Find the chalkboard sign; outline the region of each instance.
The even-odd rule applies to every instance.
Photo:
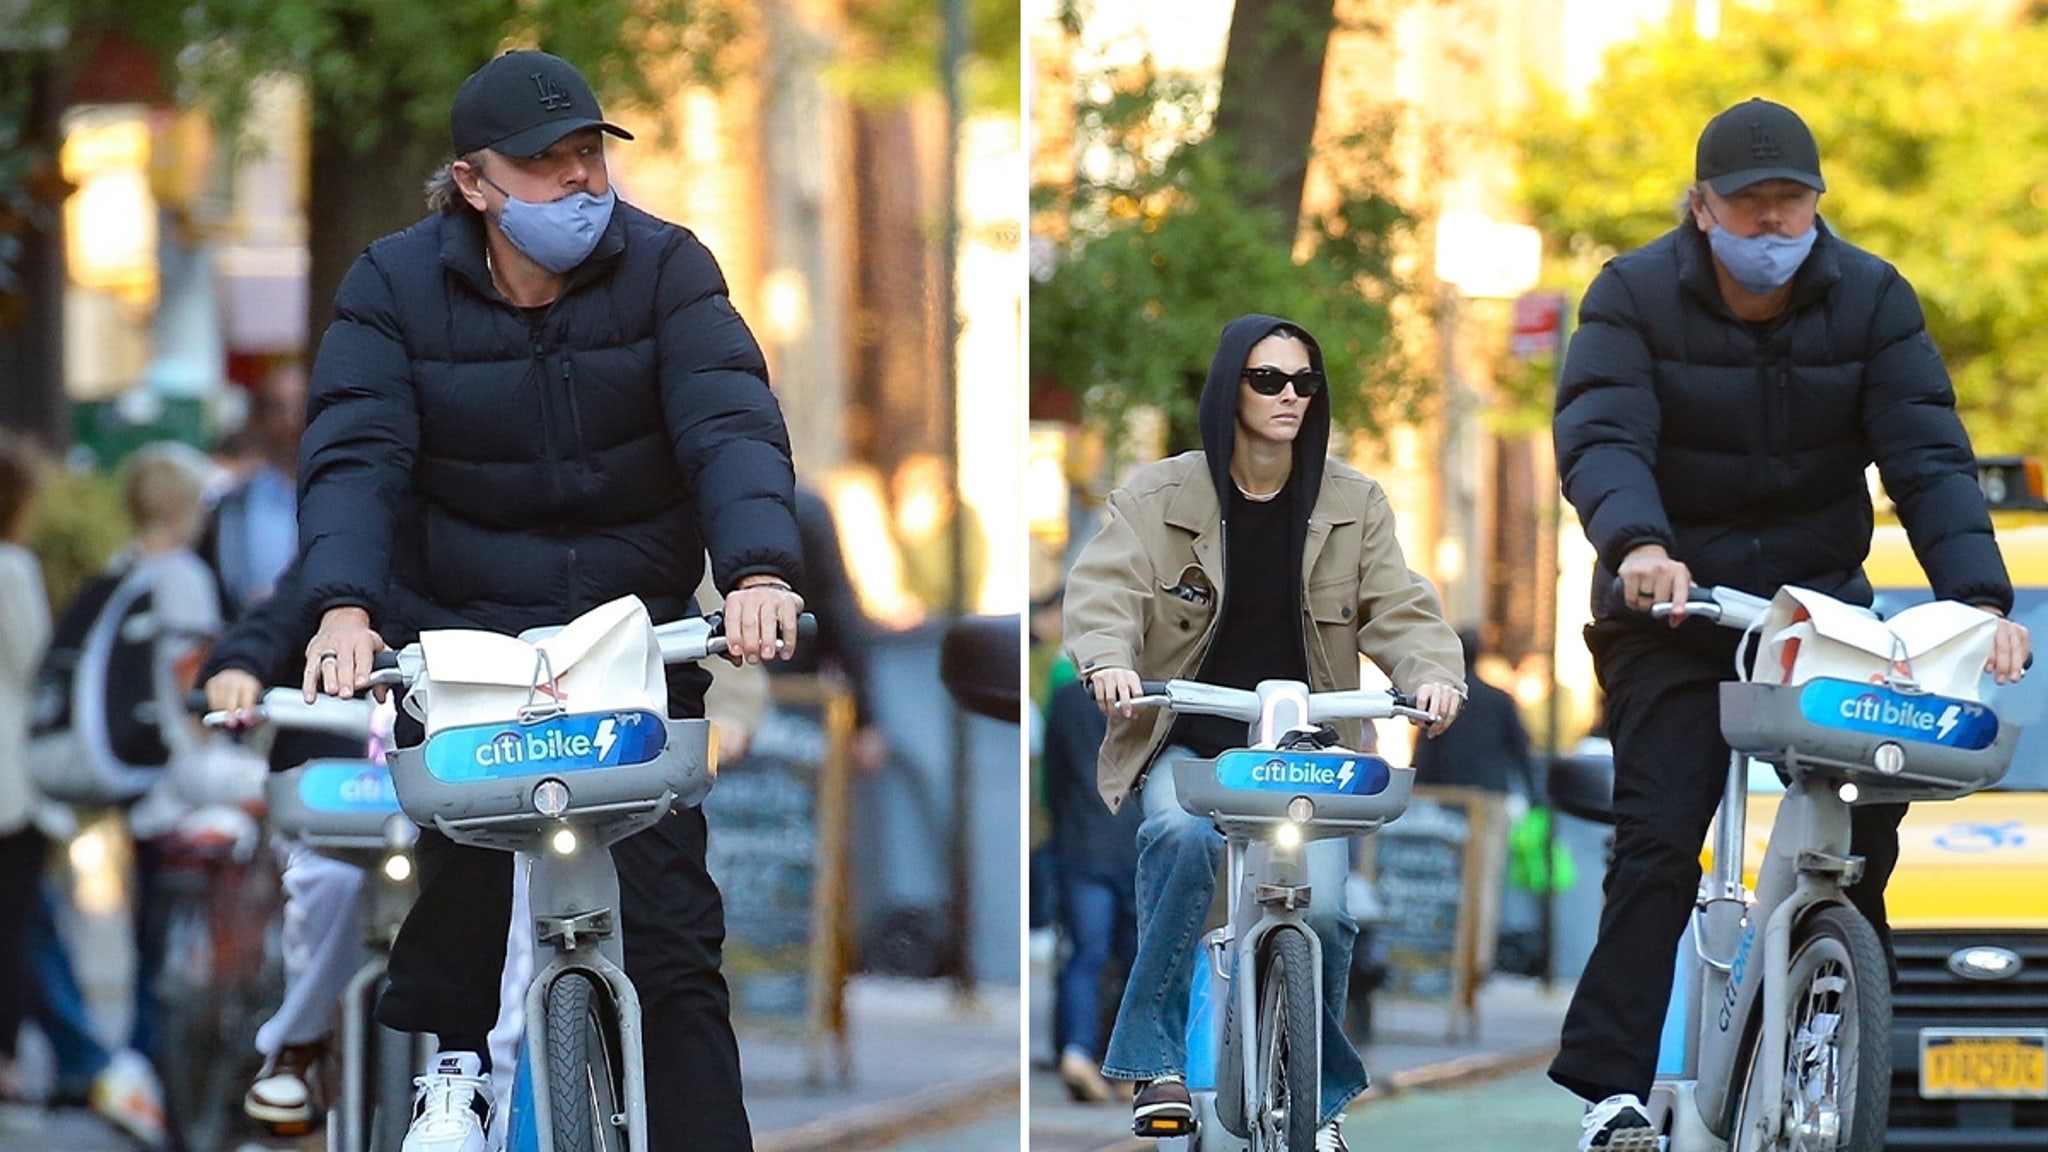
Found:
[[[1499,796],[1474,789],[1454,787],[1417,787],[1403,816],[1383,828],[1372,840],[1373,878],[1387,917],[1374,927],[1385,946],[1389,995],[1448,1001],[1452,1010],[1451,1031],[1471,1035],[1476,1029],[1476,992],[1492,962],[1492,935],[1496,925],[1501,856],[1498,844],[1505,819]]]
[[[822,1081],[827,1046],[836,1051],[841,1081],[851,1076],[843,999],[849,949],[846,942],[846,751],[852,725],[852,705],[843,688],[803,676],[774,680],[774,700],[744,757],[721,763],[717,780],[704,805],[710,828],[708,866],[723,895],[726,930],[723,971],[732,988],[735,1012],[758,1018],[803,1020],[812,1040],[810,1080]]]

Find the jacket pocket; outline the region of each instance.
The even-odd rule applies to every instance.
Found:
[[[1159,617],[1174,639],[1190,641],[1205,633],[1216,611],[1218,595],[1205,572],[1197,565],[1186,565],[1173,579],[1162,582],[1159,594]]]
[[[1307,590],[1305,607],[1311,617],[1319,626],[1355,627],[1358,614],[1358,584],[1355,579],[1343,578],[1310,584]]]

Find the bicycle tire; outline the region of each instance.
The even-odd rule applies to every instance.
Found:
[[[546,993],[547,1043],[547,1085],[553,1140],[552,1152],[620,1152],[625,1145],[624,1132],[611,1119],[625,1111],[623,1077],[612,1025],[607,1014],[610,998],[599,991],[593,976],[571,970],[556,979]]]
[[[1792,946],[1788,974],[1790,1017],[1787,1022],[1786,1076],[1781,1091],[1781,1107],[1793,1139],[1781,1135],[1766,1141],[1758,1132],[1761,1026],[1751,1046],[1730,1140],[1731,1152],[1774,1152],[1781,1149],[1805,1152],[1881,1152],[1886,1140],[1892,1023],[1888,969],[1882,945],[1870,924],[1852,908],[1835,904],[1818,911],[1800,928]],[[1820,1076],[1819,1099],[1834,1099],[1838,1127],[1831,1140],[1815,1122],[1825,1114],[1809,1108],[1815,1093],[1804,1088]]]
[[[248,863],[221,863],[199,868],[168,868],[159,875],[155,909],[166,944],[164,964],[156,983],[156,1018],[150,1055],[162,1086],[166,1122],[174,1152],[216,1152],[262,1131],[242,1110],[242,1094],[262,1065],[253,1041],[261,1023],[281,1000],[283,988],[282,947],[276,913],[282,904],[282,889],[265,853]],[[250,935],[249,926],[261,925],[260,934]]]
[[[1238,1033],[1237,986],[1234,978],[1227,982],[1219,980],[1213,984],[1225,998],[1221,1029],[1218,1036],[1214,1081],[1216,1088],[1214,1105],[1218,1123],[1229,1133],[1241,1139],[1249,1139],[1251,1135],[1246,1119],[1242,1049]],[[1197,963],[1211,963],[1209,950],[1204,946]],[[1238,952],[1233,948],[1229,953],[1234,962]]]
[[[1319,1055],[1317,1041],[1320,1006],[1316,998],[1313,953],[1305,932],[1285,925],[1272,931],[1264,942],[1265,960],[1260,972],[1260,1014],[1255,1026],[1260,1110],[1255,1117],[1254,1152],[1310,1152],[1314,1151],[1319,1109]]]

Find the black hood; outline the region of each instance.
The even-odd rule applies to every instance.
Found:
[[[1303,327],[1282,318],[1255,314],[1236,318],[1224,328],[1206,380],[1199,407],[1199,426],[1205,455],[1220,507],[1227,510],[1232,483],[1229,472],[1232,457],[1242,373],[1252,347],[1283,327],[1303,341],[1313,368],[1322,373],[1325,367],[1319,344]],[[1293,447],[1293,464],[1289,482],[1297,516],[1296,555],[1305,543],[1307,515],[1313,510],[1319,490],[1330,433],[1328,384],[1308,401]]]

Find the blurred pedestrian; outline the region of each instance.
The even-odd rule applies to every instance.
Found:
[[[1516,797],[1524,804],[1537,793],[1529,739],[1513,697],[1478,675],[1476,661],[1486,654],[1479,630],[1467,628],[1457,633],[1464,656],[1469,696],[1461,713],[1459,723],[1436,739],[1420,742],[1413,755],[1416,785],[1460,786]]]
[[[1067,647],[1095,699],[1111,721],[1098,763],[1098,792],[1114,808],[1139,795],[1139,948],[1105,1062],[1105,1075],[1144,1082],[1134,1098],[1134,1130],[1141,1135],[1176,1136],[1190,1131],[1194,1112],[1185,1080],[1185,1027],[1202,919],[1212,899],[1225,841],[1212,822],[1186,812],[1177,800],[1171,764],[1243,745],[1245,726],[1223,718],[1134,713],[1144,679],[1180,675],[1242,689],[1268,679],[1301,680],[1317,690],[1358,688],[1361,654],[1371,658],[1445,730],[1457,716],[1464,692],[1458,646],[1429,582],[1406,567],[1390,505],[1377,483],[1328,456],[1330,411],[1321,349],[1304,329],[1279,318],[1252,314],[1224,327],[1198,409],[1204,449],[1152,464],[1110,495],[1108,523],[1083,549],[1070,575],[1065,607]],[[1325,996],[1317,1148],[1342,1152],[1342,1110],[1366,1085],[1365,1068],[1340,1031],[1355,928],[1343,905],[1348,844],[1329,838],[1306,846],[1306,866],[1313,895],[1306,917],[1321,942]],[[1352,748],[1364,741],[1363,726],[1347,720],[1337,730]]]
[[[855,769],[868,772],[879,768],[887,754],[887,744],[879,724],[865,650],[875,631],[864,612],[846,565],[840,537],[830,504],[807,485],[800,483],[795,487],[795,516],[803,554],[807,606],[817,621],[816,637],[792,659],[766,665],[770,676],[836,674],[846,683],[853,700],[856,721],[850,756]]]
[[[1975,604],[2004,617],[2014,601],[1949,379],[1912,287],[1890,263],[1839,238],[1817,213],[1825,187],[1816,140],[1796,111],[1756,98],[1723,110],[1701,130],[1683,221],[1664,236],[1609,261],[1587,290],[1557,392],[1554,429],[1559,476],[1598,555],[1586,641],[1602,688],[1614,752],[1615,847],[1596,941],[1567,1012],[1550,1078],[1588,1101],[1579,1149],[1654,1149],[1659,1141],[1647,1108],[1678,945],[1694,909],[1702,842],[1720,799],[1730,753],[1719,727],[1719,684],[1735,677],[1740,635],[1683,612],[1689,587],[1727,585],[1767,597],[1789,583],[1868,606],[1874,591],[1862,566],[1870,549],[1873,511],[1866,471],[1875,464],[1937,597]],[[1865,804],[1850,809],[1850,851],[1867,864],[1845,894],[1890,952],[1883,891],[1896,859],[1904,804]],[[2025,627],[2000,619],[1988,671],[2001,683],[2018,678],[2031,644]],[[1668,622],[1648,615],[1657,602],[1676,603]]]
[[[34,898],[42,877],[46,842],[31,818],[35,797],[27,756],[29,716],[39,663],[51,632],[51,618],[38,561],[26,546],[40,486],[39,455],[27,439],[0,429],[0,1102],[19,1100],[22,1088],[15,1064],[17,1036],[31,1004],[27,932]]]
[[[523,49],[487,61],[457,89],[448,115],[452,158],[427,184],[428,218],[371,244],[344,278],[315,363],[301,463],[299,521],[307,605],[318,618],[303,689],[349,697],[366,690],[375,652],[445,626],[508,633],[565,622],[590,606],[634,594],[658,624],[687,616],[708,552],[734,654],[751,663],[797,656],[801,565],[788,437],[759,346],[735,310],[716,261],[695,235],[619,200],[606,167],[605,136],[632,137],[605,120],[587,80],[566,60]],[[615,845],[626,970],[639,992],[644,1033],[648,1147],[654,1152],[737,1152],[752,1146],[721,958],[723,901],[706,868],[706,817],[692,806]],[[416,844],[420,891],[393,948],[377,1021],[397,1031],[435,1034],[442,1050],[418,1084],[417,1109],[403,1152],[482,1152],[489,1123],[489,1033],[498,1013],[514,864],[508,853],[459,844],[428,828]],[[668,670],[668,706],[676,717],[702,716],[709,671],[682,664]],[[401,715],[399,742],[421,740],[418,722]]]
[[[953,600],[952,529],[957,517],[963,540],[962,580],[959,599],[964,612],[974,612],[987,567],[987,539],[977,511],[956,498],[946,460],[935,453],[919,451],[905,456],[890,476],[891,531],[899,553],[905,589],[928,616],[947,612]]]
[[[284,361],[267,370],[254,389],[249,425],[261,455],[240,481],[223,492],[214,508],[199,550],[218,575],[227,598],[225,615],[231,618],[269,595],[297,552],[297,455],[305,421],[306,387],[304,373],[296,361]]]
[[[1118,976],[1127,972],[1136,950],[1136,902],[1137,834],[1143,818],[1137,805],[1126,805],[1113,812],[1104,805],[1096,788],[1096,764],[1108,723],[1083,684],[1070,678],[1053,691],[1047,706],[1043,763],[1045,797],[1050,816],[1050,848],[1058,892],[1056,918],[1066,954],[1056,976],[1054,1036],[1059,1076],[1074,1099],[1092,1102],[1109,1101],[1113,1094],[1100,1069],[1104,1035],[1103,991],[1113,966]]]

